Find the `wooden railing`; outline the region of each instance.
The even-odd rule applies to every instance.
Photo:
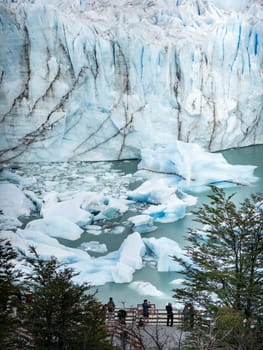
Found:
[[[107,313],[107,322],[113,323],[111,322],[116,321],[121,321],[118,316],[118,314],[120,310],[124,310],[126,312],[125,323],[130,324],[138,323],[140,319],[144,319],[143,317],[141,305],[138,305],[137,308],[116,308],[113,314],[109,313]],[[151,308],[149,310],[149,318],[145,319],[149,325],[150,324],[156,324],[165,325],[167,321],[167,313],[165,309],[163,308],[156,308],[155,304],[151,304]],[[182,324],[183,319],[182,318],[182,311],[180,310],[174,310],[173,313],[173,321],[174,325],[179,324],[177,325]]]
[[[145,349],[145,346],[143,346],[143,341],[144,337],[142,335],[141,330],[145,330],[149,331],[148,326],[166,326],[167,322],[167,314],[166,309],[162,308],[158,309],[154,304],[151,304],[151,308],[149,310],[149,317],[144,319],[142,312],[141,304],[136,307],[138,308],[119,308],[115,309],[114,313],[107,312],[106,326],[110,337],[112,342],[121,345],[125,348],[125,344],[129,344],[131,349]],[[182,311],[180,310],[173,310],[173,326],[175,327],[180,331],[184,330],[183,324]],[[126,313],[125,321],[119,318],[118,314],[120,310],[124,310]],[[141,328],[140,326],[140,319],[143,323]]]

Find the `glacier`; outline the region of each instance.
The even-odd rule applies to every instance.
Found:
[[[154,148],[155,144],[170,144],[178,140],[198,144],[208,151],[214,151],[263,143],[263,83],[262,64],[263,7],[261,1],[251,0],[175,0],[111,0],[73,0],[0,0],[0,162],[39,162],[117,160],[141,158],[141,149]]]

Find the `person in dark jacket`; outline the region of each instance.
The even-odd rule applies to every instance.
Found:
[[[171,326],[172,328],[173,324],[173,308],[171,303],[170,302],[166,305],[167,317],[167,326]]]
[[[108,312],[109,318],[110,319],[114,318],[115,304],[112,297],[110,297],[108,302],[107,305]]]
[[[142,305],[142,310],[143,316],[145,321],[149,319],[149,309],[151,306],[147,299],[145,299]]]

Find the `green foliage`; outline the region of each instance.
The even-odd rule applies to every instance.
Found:
[[[248,317],[262,310],[263,286],[263,213],[263,199],[261,194],[253,195],[241,204],[239,210],[232,200],[233,195],[227,197],[222,189],[212,187],[213,192],[210,196],[211,204],[205,204],[198,210],[194,212],[197,222],[203,225],[200,229],[191,229],[187,238],[190,244],[186,248],[187,256],[190,260],[185,260],[174,257],[175,260],[180,262],[182,268],[181,272],[186,278],[185,288],[176,289],[174,297],[184,301],[190,301],[210,311],[216,311],[219,305],[229,307],[241,313],[244,317]]]
[[[32,268],[32,272],[28,276],[27,281],[28,287],[32,293],[32,301],[27,306],[25,321],[25,326],[28,333],[31,333],[34,340],[34,345],[38,350],[57,349],[61,350],[86,349],[112,349],[111,344],[107,341],[106,334],[104,327],[105,313],[102,305],[96,300],[95,295],[89,294],[90,287],[86,283],[79,285],[74,283],[73,279],[77,274],[72,269],[59,264],[56,258],[52,257],[46,261],[40,258],[34,248],[30,247],[31,257],[25,258]]]
[[[225,332],[229,330],[235,331],[239,330],[242,326],[242,318],[239,312],[235,311],[231,308],[227,307],[220,307],[218,311],[216,321],[216,326],[219,331]]]
[[[20,271],[16,269],[15,262],[16,257],[17,259],[17,252],[13,248],[9,240],[0,239],[0,349],[6,349],[4,350],[13,349],[16,347],[18,341],[16,331],[20,323],[20,320],[14,317],[13,317],[17,307],[19,306],[19,303],[17,297],[20,291],[20,281],[21,275]]]

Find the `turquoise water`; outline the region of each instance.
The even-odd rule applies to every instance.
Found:
[[[40,197],[46,192],[55,191],[63,193],[69,191],[91,191],[107,193],[122,199],[129,189],[135,189],[141,182],[132,176],[137,170],[138,161],[105,162],[90,163],[84,162],[58,163],[40,163],[20,164],[13,170],[18,174],[24,177],[34,177],[36,181],[27,188]],[[135,306],[146,298],[159,307],[163,307],[168,301],[177,302],[172,298],[174,286],[169,283],[179,277],[176,272],[158,272],[152,264],[147,264],[143,269],[135,272],[133,281],[150,282],[163,296],[148,294],[143,286],[134,290],[129,283],[120,284],[108,283],[102,286],[98,286],[98,298],[104,303],[108,301],[109,296],[113,297],[118,307],[125,305],[126,307]],[[258,181],[249,186],[242,186],[225,189],[228,194],[236,192],[234,199],[237,203],[254,193],[263,191],[263,144],[249,147],[224,151],[223,155],[230,164],[253,165],[258,166],[254,173],[258,177]],[[104,233],[95,236],[87,232],[83,233],[80,239],[73,241],[59,239],[60,243],[70,247],[77,248],[83,242],[95,241],[106,244],[109,252],[117,250],[131,231],[131,227],[127,223],[127,217],[139,214],[142,204],[137,204],[134,212],[130,211],[113,221],[125,227],[125,231],[120,234]],[[182,219],[174,223],[164,224],[156,224],[157,230],[150,233],[142,234],[142,237],[166,237],[176,241],[182,247],[187,230],[195,225],[189,209],[189,214]],[[191,210],[208,201],[209,187],[207,193],[198,193],[198,202]],[[25,218],[25,223],[38,217]],[[94,257],[102,255],[98,253],[90,253]]]
[[[113,297],[116,303],[121,306],[123,301],[127,307],[134,306],[142,302],[144,298],[148,299],[159,307],[163,307],[168,301],[177,302],[172,298],[173,292],[172,293],[173,285],[169,284],[173,280],[180,277],[176,272],[158,272],[152,266],[147,266],[141,270],[134,273],[134,281],[142,281],[149,282],[155,286],[158,290],[164,293],[163,297],[158,297],[150,295],[141,291],[131,289],[128,284],[119,284],[109,283],[103,286],[99,286],[99,291],[98,296],[103,302],[107,301],[109,296]],[[258,166],[254,173],[258,177],[258,181],[249,186],[242,186],[224,189],[229,194],[236,193],[233,199],[237,204],[245,198],[250,196],[250,194],[263,191],[263,145],[257,145],[244,148],[232,149],[222,152],[227,161],[231,164],[250,165]],[[174,223],[166,224],[157,224],[158,229],[150,234],[143,235],[143,237],[154,237],[158,238],[164,236],[177,241],[180,245],[184,245],[184,237],[187,233],[187,229],[194,226],[193,218],[190,214],[184,218]],[[207,191],[207,193],[198,194],[198,201],[194,209],[198,207],[203,203],[208,202],[207,195],[211,192]],[[105,243],[109,245],[111,238],[104,237]],[[123,165],[126,167],[125,171],[129,171],[129,164]],[[121,167],[123,166],[121,162],[117,165]],[[135,165],[130,164],[131,168]]]

